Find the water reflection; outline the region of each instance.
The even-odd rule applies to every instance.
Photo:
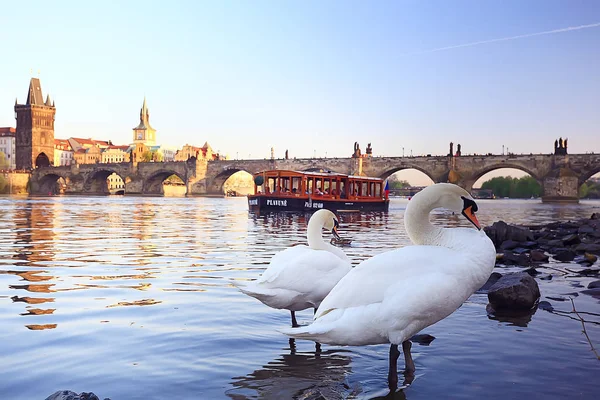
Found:
[[[205,398],[320,398],[366,398],[385,395],[387,347],[371,346],[347,351],[324,346],[321,353],[309,342],[283,348],[284,338],[276,329],[287,324],[289,314],[267,310],[229,285],[230,279],[255,279],[278,251],[306,241],[306,227],[310,214],[292,213],[257,216],[248,213],[246,199],[100,197],[0,198],[0,300],[0,357],[6,379],[0,379],[0,397],[15,400],[42,398],[61,388],[71,386],[74,379],[84,388],[103,387],[106,397],[136,399],[163,397],[189,398],[200,392]],[[483,310],[488,299],[481,295],[427,332],[437,336],[434,347],[420,347],[419,383],[386,398],[443,398],[447,397],[478,398],[491,393],[500,398],[520,398],[519,387],[549,398],[553,395],[543,391],[559,380],[569,382],[566,388],[553,397],[570,398],[569,393],[591,393],[597,361],[581,336],[581,321],[571,311],[570,302],[551,300],[555,312],[534,313],[523,322],[490,321]],[[407,201],[393,198],[389,213],[340,213],[341,233],[353,242],[342,249],[355,265],[373,255],[409,244],[403,225],[403,214]],[[501,219],[511,223],[537,223],[560,217],[571,220],[598,212],[599,203],[562,208],[525,201],[478,201],[482,226]],[[539,283],[542,293],[554,297],[575,296],[597,277],[567,273]],[[599,348],[600,324],[593,315],[598,299],[583,294],[576,299],[592,344]],[[433,222],[449,226],[470,226],[462,217],[439,211],[432,216]],[[528,375],[533,362],[552,366]],[[241,344],[255,351],[231,351],[232,343]],[[259,368],[263,356],[274,360]],[[505,379],[508,370],[514,380]]]
[[[323,351],[317,346],[314,352],[298,352],[292,338],[289,347],[283,349],[284,353],[280,357],[257,370],[243,377],[234,377],[231,384],[234,388],[226,392],[227,396],[235,400],[251,398],[272,399],[290,399],[345,398],[349,386],[345,383],[347,374],[351,373],[350,360],[351,352],[347,350],[335,349]]]

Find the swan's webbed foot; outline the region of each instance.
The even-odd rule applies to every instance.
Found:
[[[294,328],[299,327],[299,326],[296,319],[295,312],[296,311],[290,311],[291,313],[292,327]]]
[[[397,360],[400,354],[398,347],[395,343],[390,345],[389,358],[388,383],[389,388],[391,392],[395,392],[398,386],[397,364]]]
[[[410,374],[414,375],[415,370],[415,366],[414,362],[412,358],[411,351],[412,344],[410,340],[407,340],[402,343],[402,349],[404,354],[405,362],[405,373],[406,375]]]

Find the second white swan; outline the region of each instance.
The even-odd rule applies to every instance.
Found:
[[[407,232],[414,245],[383,253],[362,262],[343,278],[323,301],[317,311],[312,325],[281,331],[295,338],[307,339],[322,343],[340,345],[366,345],[390,343],[390,355],[388,381],[391,391],[397,388],[397,371],[398,345],[402,343],[407,371],[414,372],[414,364],[410,352],[410,338],[422,329],[439,321],[451,314],[473,293],[486,282],[495,264],[496,253],[494,245],[481,229],[475,214],[478,207],[468,192],[458,186],[446,183],[433,185],[416,194],[407,205],[404,220]],[[466,228],[443,228],[432,225],[429,220],[431,210],[441,207],[462,213],[478,229]]]
[[[322,235],[322,229],[330,230],[335,237],[340,223],[334,213],[328,210],[322,209],[315,212],[310,218],[307,229],[308,246],[300,245],[288,248],[273,257],[268,267],[258,279],[246,285],[239,283],[234,283],[242,292],[259,300],[266,305],[273,308],[290,310],[293,328],[298,326],[294,312],[310,308],[317,309],[322,300],[338,282],[345,275],[351,270],[351,262],[342,250],[324,241]]]

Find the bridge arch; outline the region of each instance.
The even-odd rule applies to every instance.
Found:
[[[36,158],[35,163],[35,167],[38,168],[47,167],[51,164],[49,159],[47,155],[43,152],[41,152]]]
[[[579,179],[579,186],[580,186],[595,175],[599,173],[600,173],[600,164],[598,164],[586,171],[582,173],[582,174]]]
[[[543,177],[538,176],[535,172],[528,168],[519,164],[514,163],[500,163],[491,165],[476,171],[468,178],[463,181],[461,186],[470,192],[477,181],[486,174],[493,171],[501,169],[514,169],[522,171],[526,173],[536,180],[540,185],[543,189]]]
[[[225,194],[225,183],[230,177],[239,172],[245,172],[253,176],[253,172],[249,171],[244,168],[236,167],[232,167],[222,171],[213,178],[208,184],[206,189],[208,193],[213,194]]]
[[[111,175],[115,174],[120,177],[124,184],[128,181],[127,177],[122,175],[119,171],[113,168],[103,168],[92,172],[87,178],[84,183],[84,191],[87,193],[101,195],[107,195],[111,193],[109,185],[107,180]],[[124,188],[124,193],[126,190]]]
[[[386,180],[388,177],[399,171],[408,170],[413,169],[422,173],[432,180],[434,183],[437,182],[436,177],[432,176],[430,172],[423,168],[419,166],[413,165],[403,165],[401,166],[392,168],[387,170],[381,174],[380,173],[379,178]]]
[[[37,182],[37,188],[33,188],[32,192],[40,194],[60,194],[65,192],[66,184],[66,179],[62,176],[58,174],[53,173],[49,173],[42,176]]]
[[[176,171],[169,169],[162,169],[154,173],[144,180],[143,184],[143,188],[142,192],[146,194],[164,195],[163,185],[163,182],[169,177],[173,175],[177,176],[181,181],[187,184],[187,177]]]

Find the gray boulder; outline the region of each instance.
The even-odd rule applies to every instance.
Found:
[[[489,226],[484,228],[485,232],[497,248],[504,242],[508,240],[520,242],[534,241],[533,233],[527,228],[519,227],[506,224],[504,221],[498,221]]]
[[[90,392],[91,393],[83,392],[79,394],[69,390],[61,390],[63,391],[58,391],[51,395],[44,400],[101,400],[94,393]],[[106,400],[111,400],[107,398]]]
[[[488,298],[491,306],[496,310],[525,310],[533,308],[540,296],[540,292],[537,282],[527,273],[520,272],[518,273],[510,273],[502,276],[488,291]]]

